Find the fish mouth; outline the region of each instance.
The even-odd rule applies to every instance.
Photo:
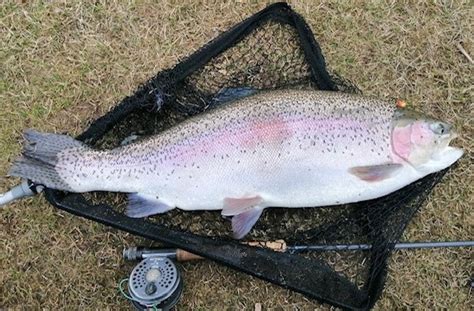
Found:
[[[457,161],[460,157],[461,158],[464,153],[464,150],[460,148],[456,147],[449,146],[445,148],[442,153],[442,157],[445,158],[452,159],[452,161],[453,163]]]
[[[459,136],[459,134],[453,129],[448,133],[446,134],[441,136],[441,140],[444,141],[445,141],[446,147],[448,147],[454,139],[458,138]]]
[[[431,166],[438,167],[437,171],[438,170],[444,169],[452,165],[456,162],[463,156],[464,152],[464,150],[460,148],[448,146],[447,146],[440,151],[432,155],[432,156],[429,162],[428,160],[427,167]]]
[[[449,134],[443,135],[441,139],[444,140],[443,146],[436,152],[432,155],[432,159],[436,161],[444,160],[452,164],[458,160],[464,154],[464,150],[458,147],[450,146],[453,140],[460,136],[459,134],[453,130]]]
[[[453,126],[451,126],[450,131],[446,134],[442,136],[446,136],[444,137],[443,137],[446,143],[445,147],[442,149],[439,155],[440,157],[445,159],[452,163],[456,162],[464,153],[464,150],[458,147],[452,146],[450,146],[454,139],[458,138],[460,136]]]
[[[450,142],[456,138],[460,137],[459,136],[459,135],[455,130],[451,130],[449,136],[449,142]]]

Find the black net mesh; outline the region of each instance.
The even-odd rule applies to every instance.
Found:
[[[357,88],[340,77],[328,74],[321,54],[311,32],[300,16],[291,11],[287,5],[278,4],[272,6],[241,23],[208,44],[172,69],[160,73],[105,116],[97,120],[80,138],[98,148],[113,148],[132,135],[142,137],[156,133],[212,106],[215,102],[216,95],[227,89],[240,88],[265,89],[292,88],[308,88],[352,92],[360,92]],[[430,176],[391,195],[377,200],[343,206],[297,209],[267,209],[246,239],[265,241],[283,239],[290,245],[327,245],[366,244],[372,247],[367,251],[320,251],[294,255],[321,260],[332,269],[349,280],[358,288],[365,298],[363,302],[324,297],[318,294],[318,288],[328,284],[314,284],[315,290],[313,297],[345,307],[365,309],[372,306],[381,293],[386,275],[387,259],[406,226],[432,188],[445,173],[441,172]],[[187,212],[176,210],[154,217],[152,221],[175,230],[227,240],[231,233],[230,222],[222,218],[219,212]],[[85,195],[90,203],[105,203],[122,213],[126,200],[125,195],[93,193]],[[298,290],[297,285],[282,284]]]

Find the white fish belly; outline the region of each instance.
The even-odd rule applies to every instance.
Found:
[[[170,183],[166,189],[162,189],[161,199],[168,204],[187,210],[201,210],[223,209],[224,198],[236,198],[260,196],[265,207],[313,207],[342,204],[372,199],[388,194],[399,189],[421,177],[410,167],[404,167],[389,179],[376,182],[370,182],[364,181],[349,173],[350,166],[334,166],[334,158],[329,162],[317,161],[305,161],[296,157],[292,159],[288,158],[277,165],[266,165],[260,161],[249,162],[244,166],[221,165],[209,166],[204,175],[194,174],[187,178],[181,178]],[[144,191],[155,192],[151,188]]]

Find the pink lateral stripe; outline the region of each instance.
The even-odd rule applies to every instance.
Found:
[[[210,153],[220,150],[228,146],[237,145],[242,147],[247,150],[255,147],[259,141],[271,144],[277,144],[292,137],[297,132],[302,132],[306,133],[315,132],[320,132],[336,129],[335,133],[342,133],[348,128],[360,128],[367,127],[366,123],[347,118],[342,118],[334,120],[326,119],[300,118],[291,118],[278,116],[263,121],[261,120],[250,119],[246,122],[238,124],[233,124],[209,135],[209,133],[202,133],[183,139],[188,142],[175,149],[169,154],[168,158],[175,161],[186,162],[194,160],[205,152]]]

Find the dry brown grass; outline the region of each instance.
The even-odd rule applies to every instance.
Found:
[[[20,149],[19,138],[23,129],[31,127],[46,131],[79,133],[94,119],[112,107],[116,101],[133,92],[137,85],[158,71],[170,66],[228,27],[264,7],[267,1],[254,1],[250,4],[188,0],[95,5],[68,3],[26,5],[4,4],[0,7],[1,38],[0,127],[0,172],[5,172]],[[368,95],[404,97],[419,108],[456,124],[463,136],[456,143],[467,151],[459,166],[436,187],[428,202],[410,225],[405,235],[407,240],[473,239],[473,227],[473,66],[456,46],[459,42],[470,55],[474,56],[473,34],[474,12],[468,1],[441,1],[437,3],[363,3],[297,1],[292,5],[311,25],[322,47],[329,65],[343,76],[354,81]],[[61,309],[100,308],[129,309],[128,303],[116,292],[116,283],[130,271],[131,265],[119,259],[122,246],[132,243],[147,243],[139,239],[53,209],[42,197],[14,203],[0,211],[0,307]],[[473,305],[472,294],[466,284],[473,272],[472,249],[398,251],[393,257],[386,289],[376,308],[380,310],[399,308],[467,310]],[[259,301],[264,308],[293,309],[327,309],[301,296],[209,262],[184,264],[185,291],[179,309],[217,309],[225,305],[238,309],[250,309]],[[0,189],[5,190],[16,183],[15,179],[1,178]]]

